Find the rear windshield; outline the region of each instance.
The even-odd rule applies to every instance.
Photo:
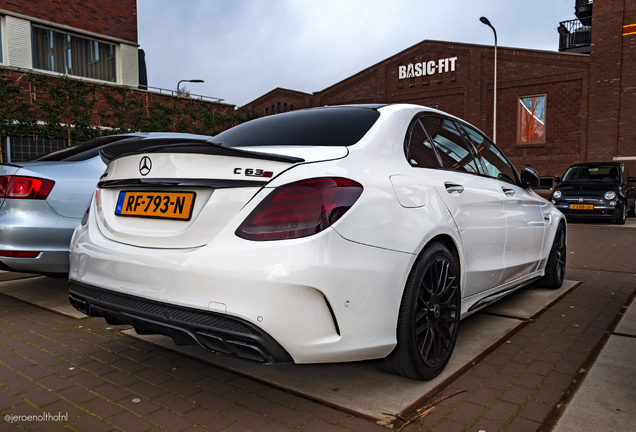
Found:
[[[598,181],[614,183],[619,183],[621,182],[619,165],[583,165],[581,166],[571,166],[566,172],[563,177],[563,182],[583,182]]]
[[[360,140],[374,124],[380,115],[378,111],[370,108],[350,107],[329,107],[296,111],[262,117],[236,126],[215,136],[211,141],[227,147],[240,147],[278,145],[325,146],[351,146]]]
[[[73,146],[54,151],[39,158],[35,159],[35,161],[62,161],[69,162],[86,160],[99,155],[99,150],[109,144],[126,139],[138,139],[142,138],[128,135],[125,136],[115,135],[110,136],[102,137],[97,139]]]

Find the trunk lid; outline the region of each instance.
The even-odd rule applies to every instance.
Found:
[[[315,147],[283,148],[258,147],[258,152],[235,148],[228,148],[208,143],[183,143],[161,144],[130,151],[109,147],[102,157],[111,161],[99,183],[96,197],[98,226],[103,235],[114,241],[135,246],[155,248],[188,248],[199,247],[210,242],[264,186],[281,173],[297,165],[320,160],[344,157],[349,152],[344,148],[329,148],[322,151]]]
[[[98,156],[82,161],[75,161],[71,162],[61,161],[54,161],[26,162],[18,164],[8,164],[0,165],[0,175],[14,175],[47,179],[55,181],[55,185],[46,200],[55,212],[64,217],[80,219],[86,210],[93,192],[100,176],[106,167],[103,162]]]

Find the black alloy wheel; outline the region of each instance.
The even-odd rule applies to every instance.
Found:
[[[557,230],[545,269],[545,275],[535,285],[553,289],[557,289],[561,287],[563,283],[566,266],[567,247],[566,246],[566,233],[564,225],[560,224]]]
[[[627,214],[627,210],[626,208],[627,204],[628,203],[624,202],[620,212],[620,216],[615,220],[615,224],[624,225],[626,222]]]
[[[432,379],[441,373],[451,357],[457,338],[460,316],[460,303],[461,299],[459,269],[456,259],[446,246],[440,243],[431,243],[424,251],[415,264],[408,279],[401,303],[397,329],[397,346],[387,358],[380,361],[380,369],[412,379],[425,380]]]

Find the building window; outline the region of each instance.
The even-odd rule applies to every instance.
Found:
[[[269,115],[269,108],[265,108],[265,115]]]
[[[533,96],[526,96],[518,98],[518,144],[538,144],[545,143],[545,136],[546,130],[545,119],[546,95],[537,95]]]
[[[4,63],[3,52],[3,16],[0,16],[0,63]]]
[[[287,112],[287,103],[284,103],[284,112]]]
[[[88,39],[43,28],[31,26],[32,42],[33,68],[106,81],[116,82],[116,54],[115,45]]]
[[[290,111],[293,111],[294,110],[294,106],[292,103],[290,106]]]
[[[273,114],[275,114],[275,107],[272,103],[271,108],[272,115]]]

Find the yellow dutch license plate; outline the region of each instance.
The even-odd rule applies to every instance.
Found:
[[[570,204],[569,207],[569,209],[580,210],[593,210],[594,206],[589,204]]]
[[[138,192],[126,191],[120,191],[114,214],[121,216],[142,217],[150,218],[173,219],[188,221],[191,217],[196,194],[193,192],[164,192],[142,191]]]

